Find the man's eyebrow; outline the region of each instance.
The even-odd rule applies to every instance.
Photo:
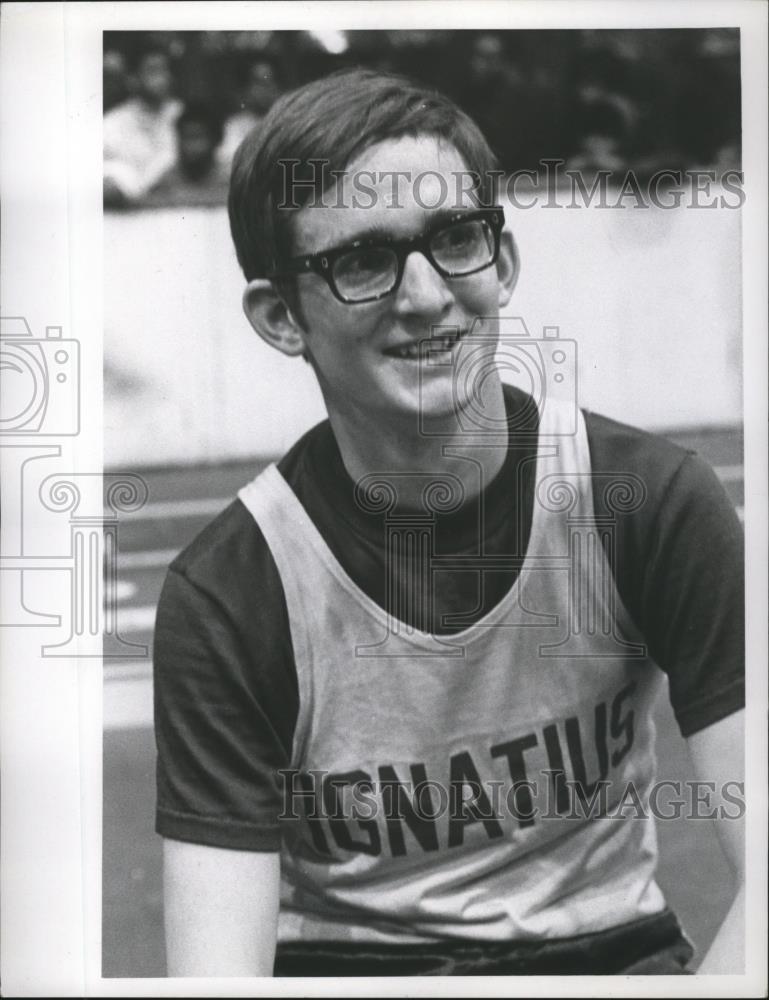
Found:
[[[356,243],[380,239],[387,242],[397,242],[427,233],[449,220],[467,212],[474,211],[474,207],[460,208],[456,207],[442,207],[431,210],[424,226],[416,233],[406,236],[393,233],[391,229],[380,222],[372,223],[356,232],[330,246],[326,246],[318,251],[306,251],[307,254],[330,252],[350,246]]]
[[[373,239],[397,240],[399,237],[392,232],[388,227],[379,222],[375,222],[351,234],[337,245],[341,247],[349,245],[356,242]]]
[[[301,251],[301,256],[312,256],[323,253],[329,253],[349,246],[360,241],[367,241],[373,239],[392,240],[397,238],[391,231],[380,223],[373,223],[359,231],[337,240],[332,243],[323,243],[319,249],[314,250],[306,249]]]

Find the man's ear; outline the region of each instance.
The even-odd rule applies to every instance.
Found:
[[[257,334],[271,346],[289,356],[299,356],[305,353],[306,349],[303,329],[289,308],[277,292],[271,282],[265,279],[254,279],[248,283],[243,295],[243,307],[247,318]]]
[[[509,302],[517,282],[520,270],[520,260],[517,247],[512,233],[507,230],[503,230],[500,236],[500,249],[496,267],[499,280],[499,306],[503,307]]]

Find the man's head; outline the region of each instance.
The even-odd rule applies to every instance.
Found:
[[[116,49],[109,48],[104,51],[102,63],[103,79],[103,105],[105,112],[110,110],[125,99],[127,92],[126,67],[126,60],[124,54]]]
[[[457,149],[468,171],[480,176],[479,199],[485,204],[493,203],[493,173],[497,166],[495,155],[475,123],[448,98],[425,86],[397,76],[361,69],[341,71],[283,95],[272,107],[265,119],[244,141],[234,159],[229,203],[231,228],[238,258],[247,280],[265,276],[282,258],[292,253],[291,221],[296,211],[277,208],[282,204],[305,204],[333,186],[333,172],[344,171],[351,161],[376,143],[405,136],[430,135]]]
[[[495,157],[476,125],[446,97],[402,78],[360,70],[341,72],[283,96],[239,149],[233,167],[229,204],[231,228],[239,260],[248,282],[243,304],[251,324],[268,343],[287,354],[308,356],[316,371],[330,412],[415,413],[421,397],[419,380],[428,375],[428,406],[449,407],[450,386],[434,364],[430,372],[414,354],[416,344],[441,326],[466,335],[477,317],[495,317],[512,292],[518,266],[511,236],[501,231],[502,214],[499,210],[454,230],[456,218],[494,204]],[[348,258],[343,280],[353,295],[339,294],[340,272],[324,268],[325,250],[338,252],[362,241],[373,253]],[[375,294],[362,301],[357,289],[368,282],[368,268],[377,268]],[[393,260],[392,282],[382,284],[381,260]],[[457,254],[465,255],[469,239],[474,256],[451,266]],[[445,359],[458,357],[461,345],[447,349]],[[307,269],[296,258],[316,255]]]
[[[223,128],[219,116],[207,106],[199,103],[189,103],[176,122],[179,166],[183,174],[191,180],[204,179],[214,165],[215,153],[222,140]]]
[[[469,61],[469,65],[473,76],[480,81],[493,81],[505,67],[506,62],[503,42],[498,35],[494,33],[487,32],[475,37],[472,42]]]
[[[134,61],[134,71],[136,87],[138,96],[148,104],[156,107],[161,105],[170,95],[173,82],[168,54],[163,49],[148,47],[139,52]]]
[[[278,91],[276,68],[270,60],[265,58],[260,58],[249,64],[243,81],[243,102],[246,108],[254,114],[261,117],[266,114],[278,96]]]

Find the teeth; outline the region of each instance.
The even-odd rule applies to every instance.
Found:
[[[459,340],[459,336],[440,337],[435,337],[430,340],[427,346],[428,353],[436,354],[450,351]],[[396,352],[397,356],[401,358],[420,358],[420,344],[417,343],[398,348]]]

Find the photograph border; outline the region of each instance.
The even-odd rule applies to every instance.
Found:
[[[747,644],[746,772],[748,876],[745,975],[668,977],[515,977],[514,990],[530,996],[761,995],[766,988],[767,698],[767,341],[767,8],[758,2],[581,2],[377,2],[364,3],[272,3],[170,4],[4,3],[0,69],[3,205],[1,295],[4,315],[24,317],[38,340],[52,327],[79,344],[80,433],[49,432],[29,447],[58,449],[57,475],[77,481],[84,507],[101,510],[103,461],[103,279],[101,180],[101,58],[103,30],[221,30],[337,28],[551,28],[740,27],[743,92],[743,310]],[[2,782],[0,897],[2,989],[9,995],[178,996],[181,980],[105,978],[101,977],[102,663],[85,648],[64,659],[41,654],[41,632],[33,625],[0,631],[0,699]],[[511,977],[448,978],[368,979],[190,979],[183,982],[184,995],[363,995],[499,995],[510,992]],[[64,557],[70,544],[70,530],[5,483],[3,490],[3,545],[8,542],[13,521],[22,517],[43,556]],[[31,585],[37,607],[58,604],[60,582],[41,567]],[[4,474],[11,468],[10,450],[0,449]],[[2,588],[0,602],[8,608],[11,588]]]

